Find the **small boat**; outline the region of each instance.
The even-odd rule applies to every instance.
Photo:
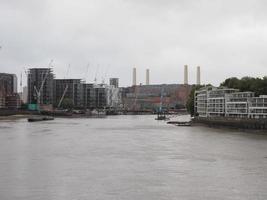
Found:
[[[154,119],[157,120],[166,120],[166,121],[171,119],[165,115],[167,114],[164,112],[158,112],[157,114],[157,118]]]
[[[160,116],[158,116],[158,117],[154,119],[156,120],[169,120],[169,118],[168,118],[164,115]]]
[[[54,120],[54,118],[49,116],[35,116],[37,117],[32,117],[28,118],[28,122],[34,122],[45,121]]]
[[[191,121],[170,121],[166,123],[168,124],[172,124],[178,126],[191,126],[191,124],[192,126]]]

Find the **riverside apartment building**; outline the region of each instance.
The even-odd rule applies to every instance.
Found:
[[[230,88],[222,87],[218,88],[210,86],[199,89],[195,93],[195,112],[197,116],[206,118],[211,117],[221,117],[244,118],[252,118],[256,119],[263,118],[267,118],[267,95],[263,95],[256,98],[254,92],[240,92],[239,90]]]

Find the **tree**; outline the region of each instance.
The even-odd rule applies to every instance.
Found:
[[[240,79],[233,77],[234,78],[230,78],[226,79],[222,84],[221,82],[221,86],[224,86],[230,88],[238,89],[242,92],[249,91],[254,92],[256,96],[267,94],[267,77],[259,78],[248,77],[244,77]]]
[[[240,87],[239,83],[240,85],[240,80],[238,78],[234,77],[226,79],[222,84],[221,82],[221,86],[227,87],[230,88],[238,88]]]
[[[71,109],[69,110],[73,109],[74,105],[73,100],[69,98],[66,98],[62,101],[61,106],[62,108],[67,109]]]
[[[191,116],[194,116],[195,114],[194,102],[195,98],[194,100],[195,96],[195,91],[201,88],[202,87],[204,86],[198,85],[193,85],[191,91],[189,95],[188,100],[186,104],[187,111],[189,112]]]

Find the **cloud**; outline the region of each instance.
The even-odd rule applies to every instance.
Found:
[[[138,82],[144,82],[145,69],[149,67],[151,71],[151,83],[183,83],[183,65],[188,64],[190,68],[190,82],[195,83],[196,65],[202,66],[202,81],[206,83],[218,84],[230,76],[263,76],[267,73],[265,54],[267,47],[267,18],[266,13],[267,3],[262,0],[251,1],[209,0],[190,1],[180,0],[145,0],[81,0],[77,1],[67,0],[63,2],[58,0],[29,1],[9,0],[0,0],[0,44],[4,47],[0,51],[0,71],[20,74],[24,67],[46,67],[52,58],[54,62],[54,70],[58,78],[66,77],[67,65],[71,64],[71,76],[84,78],[88,62],[90,66],[87,80],[92,82],[97,73],[98,79],[111,77],[119,77],[123,85],[131,85],[132,66],[138,67]]]

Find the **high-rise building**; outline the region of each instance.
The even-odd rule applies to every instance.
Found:
[[[99,84],[100,85],[88,84],[83,84],[83,88],[84,102],[84,107],[91,110],[97,108],[95,109],[112,108],[117,108],[119,107],[121,103],[120,92],[120,88],[118,88],[113,85]]]
[[[119,79],[117,78],[110,78],[110,85],[115,87],[116,88],[120,87],[119,86]]]
[[[1,73],[0,74],[0,108],[4,108],[10,103],[9,100],[12,99],[8,97],[13,96],[17,93],[17,77],[15,74]],[[17,95],[16,96],[17,98]]]
[[[102,85],[96,85],[95,88],[95,104],[96,108],[106,108],[107,106],[107,100],[108,100],[107,96],[107,92],[106,88]]]
[[[55,79],[54,82],[54,107],[60,107],[64,100],[68,99],[74,105],[72,106],[76,108],[80,108],[84,107],[83,92],[83,84],[81,81],[81,79]]]
[[[14,93],[17,93],[17,76],[15,74],[1,73],[0,74],[0,92],[5,95],[10,95]]]
[[[30,104],[34,104],[38,103],[38,97],[39,99],[39,103],[42,105],[49,105],[53,103],[53,84],[54,76],[53,72],[51,68],[30,68],[28,72],[28,103]]]
[[[111,85],[112,86],[106,86],[106,90],[107,102],[107,106],[108,108],[112,108],[116,109],[120,107],[121,105],[121,88],[117,88]]]
[[[84,108],[91,109],[92,109],[96,108],[96,92],[94,86],[94,84],[89,84],[85,83],[84,85],[83,83],[83,94]]]

